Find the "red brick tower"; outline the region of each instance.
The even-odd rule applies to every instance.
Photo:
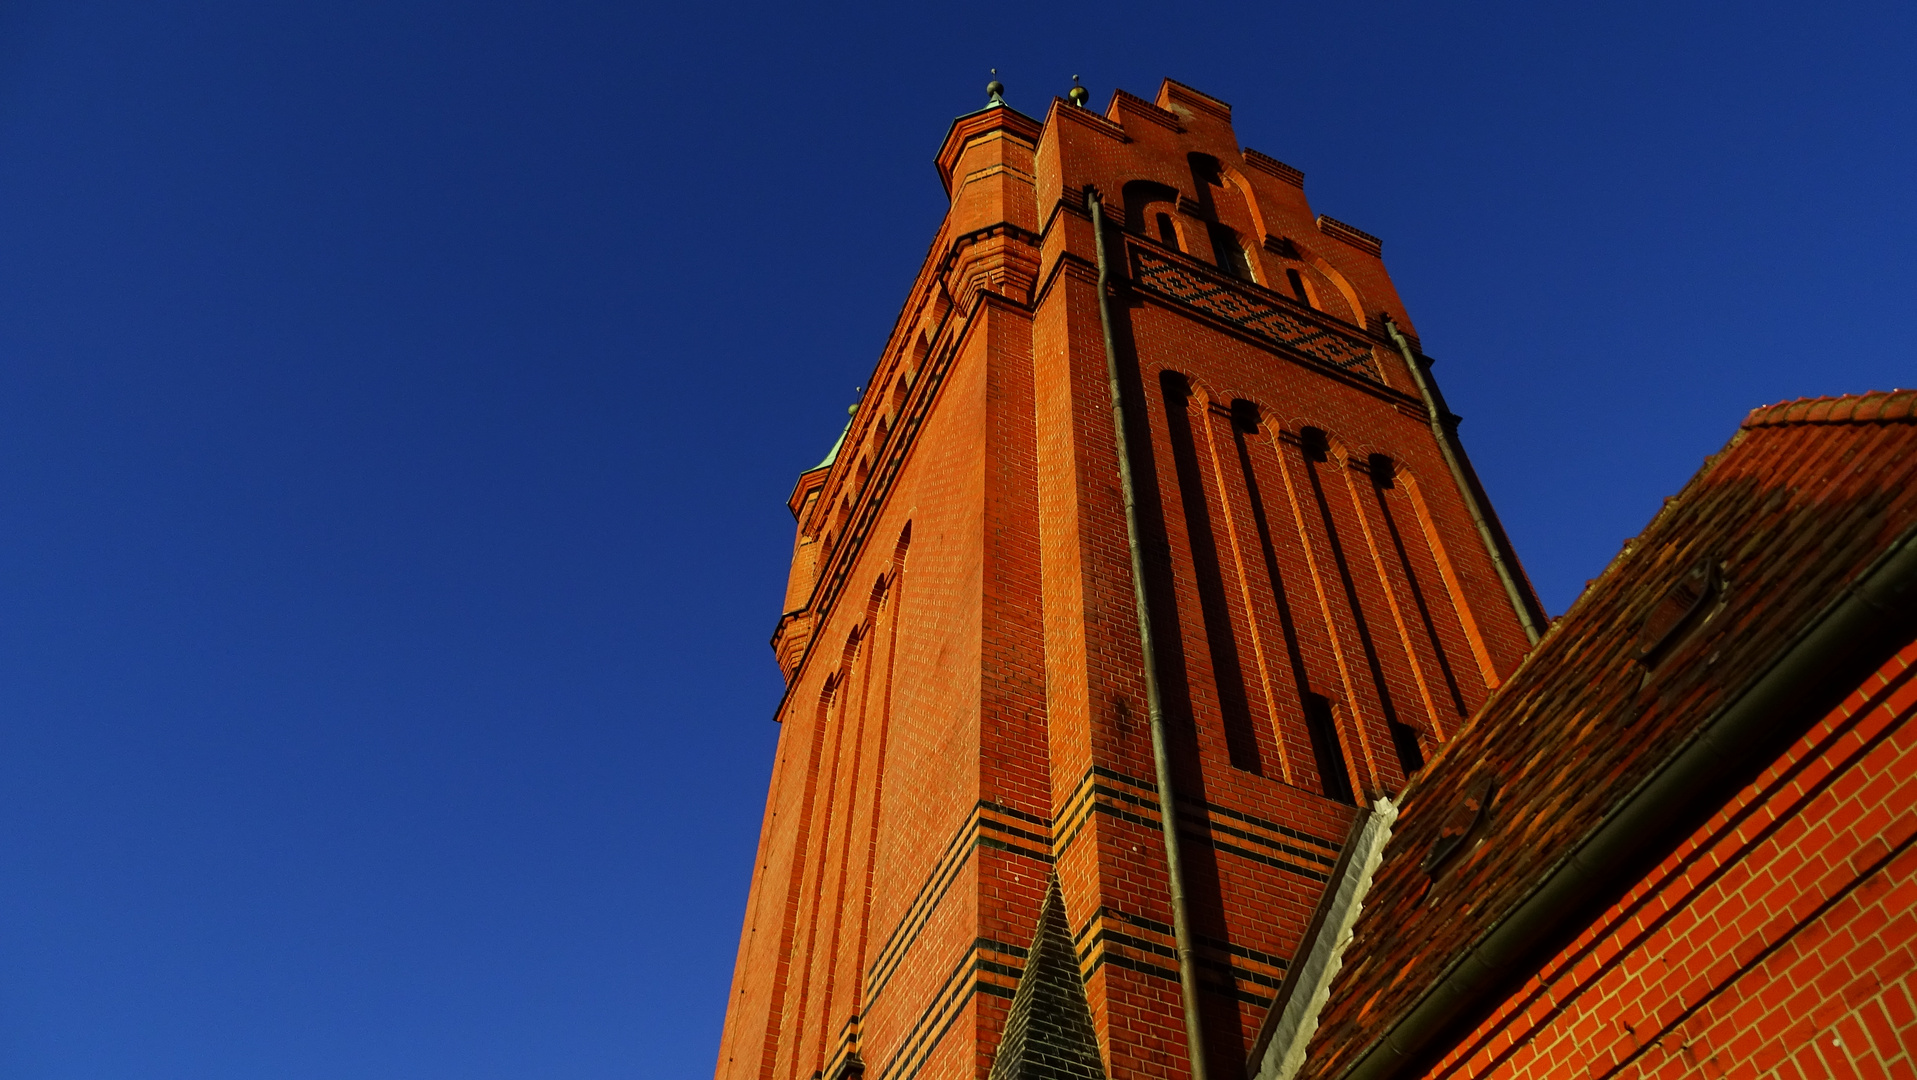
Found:
[[[1059,98],[1042,123],[993,101],[953,123],[936,163],[953,200],[859,407],[827,461],[800,476],[790,504],[799,522],[790,583],[773,647],[788,680],[781,734],[717,1069],[722,1080],[1025,1076],[1238,1077],[1361,803],[1393,793],[1518,664],[1543,617],[1470,473],[1372,236],[1309,210],[1299,171],[1237,143],[1226,104],[1168,80],[1153,103],[1119,92],[1103,115]],[[1165,836],[1161,809],[1175,797],[1178,828]],[[1148,626],[1157,686],[1144,678]],[[1196,1062],[1187,1031],[1203,1029]]]

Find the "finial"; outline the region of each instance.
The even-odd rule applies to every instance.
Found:
[[[991,68],[993,78],[988,84],[986,88],[988,95],[987,107],[1006,106],[1003,94],[1005,89],[1004,84],[996,78],[996,68]]]
[[[1090,95],[1088,90],[1079,84],[1080,76],[1073,74],[1072,79],[1074,84],[1067,96],[1078,108],[1085,108]]]

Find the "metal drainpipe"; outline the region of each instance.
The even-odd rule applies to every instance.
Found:
[[[1430,426],[1481,539],[1530,643],[1535,644],[1540,639],[1542,615],[1526,585],[1519,580],[1513,565],[1515,558],[1507,551],[1489,517],[1489,512],[1478,498],[1476,486],[1462,447],[1450,422],[1451,416],[1435,383],[1429,376],[1409,342],[1389,316],[1384,314],[1382,320],[1385,331],[1399,350],[1427,408]]]
[[[1186,902],[1174,788],[1145,580],[1145,567],[1121,389],[1120,373],[1107,292],[1110,279],[1102,204],[1096,191],[1088,189],[1085,196],[1095,233],[1097,266],[1097,289],[1130,554],[1133,588],[1156,776],[1158,803],[1168,871],[1169,889],[1187,1040],[1191,1080],[1207,1080],[1194,946]]]

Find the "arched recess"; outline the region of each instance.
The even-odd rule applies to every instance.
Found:
[[[804,767],[795,779],[802,784],[795,843],[785,873],[783,902],[777,909],[778,941],[762,1051],[761,1073],[771,1074],[779,1067],[779,1047],[793,1045],[791,1038],[803,1021],[811,967],[812,933],[816,926],[816,909],[808,922],[805,886],[819,873],[814,856],[822,846],[812,841],[820,799],[819,768],[829,721],[846,670],[842,667],[827,674],[822,681],[809,734]],[[788,776],[783,736],[779,769],[781,781]],[[787,1004],[795,979],[799,983],[796,1007]],[[772,864],[762,863],[758,872],[764,873]],[[799,935],[803,926],[807,931],[803,944]]]
[[[1255,242],[1261,243],[1264,237],[1271,234],[1258,203],[1255,189],[1246,176],[1233,166],[1221,164],[1221,175],[1236,191],[1246,208],[1248,222]]]
[[[1415,473],[1401,466],[1397,470],[1397,480],[1414,509],[1421,532],[1433,559],[1469,646],[1486,690],[1494,690],[1500,685],[1501,679],[1491,658],[1488,647],[1467,598],[1453,561],[1448,553]]]
[[[909,520],[903,527],[900,535],[895,544],[894,556],[892,570],[895,577],[903,571],[912,536],[912,525]]]
[[[805,835],[808,845],[814,848],[816,869],[810,874],[800,912],[806,923],[804,946],[794,957],[798,964],[798,996],[795,1018],[802,1026],[810,1015],[819,1017],[812,1039],[795,1038],[794,1046],[823,1048],[834,1011],[839,943],[844,926],[842,905],[831,901],[835,895],[843,895],[846,861],[858,799],[858,784],[841,781],[842,772],[857,770],[862,731],[864,697],[870,685],[870,659],[864,647],[873,627],[869,619],[849,630],[839,665],[829,683],[832,699],[824,720],[830,731],[830,750],[818,757],[819,812]]]
[[[1349,449],[1333,440],[1331,456],[1349,501],[1349,520],[1357,526],[1350,543],[1348,591],[1355,612],[1362,600],[1367,609],[1360,626],[1387,727],[1402,772],[1407,778],[1423,767],[1427,752],[1418,735],[1425,735],[1433,752],[1445,740],[1440,701],[1449,704],[1441,643],[1427,636],[1415,602],[1416,578],[1401,557],[1401,546],[1394,543],[1393,519],[1382,498],[1385,484],[1394,483],[1395,468],[1389,455]]]
[[[1258,271],[1261,260],[1257,254],[1265,234],[1262,219],[1256,210],[1254,193],[1245,178],[1209,154],[1195,152],[1187,155],[1198,202],[1209,226],[1213,262],[1232,276],[1266,285]]]
[[[1207,657],[1210,680],[1188,676],[1194,714],[1215,708],[1223,748],[1233,767],[1262,776],[1273,750],[1271,725],[1256,653],[1244,628],[1249,614],[1240,598],[1239,556],[1232,538],[1232,519],[1213,467],[1211,396],[1201,383],[1169,368],[1159,373],[1179,506],[1203,636],[1180,648],[1188,663],[1199,656]]]
[[[1363,304],[1356,290],[1344,276],[1321,257],[1310,253],[1301,253],[1303,263],[1329,283],[1348,308],[1343,312],[1336,311],[1327,303],[1322,309],[1357,326],[1364,326],[1366,322]],[[1321,300],[1331,299],[1321,293]]]
[[[1248,399],[1210,387],[1197,378],[1188,378],[1190,436],[1213,514],[1205,529],[1189,529],[1201,588],[1206,568],[1198,546],[1202,533],[1210,537],[1233,635],[1239,637],[1236,660],[1261,756],[1275,758],[1278,774],[1286,784],[1299,785],[1307,771],[1298,767],[1306,752],[1299,702],[1304,691],[1302,659],[1293,632],[1261,490],[1245,438],[1258,430],[1258,407]],[[1224,678],[1230,670],[1214,658],[1214,676]],[[1227,705],[1226,687],[1220,686],[1220,705]]]
[[[849,632],[842,650],[840,663],[829,681],[834,687],[848,680],[853,666],[857,659],[864,639],[869,629],[866,624],[862,623]]]
[[[1370,620],[1377,614],[1366,606],[1359,595],[1360,575],[1368,571],[1364,540],[1351,519],[1351,505],[1344,475],[1350,458],[1342,441],[1314,421],[1301,418],[1293,421],[1297,437],[1299,474],[1297,496],[1301,540],[1313,565],[1323,617],[1331,636],[1344,699],[1332,702],[1338,732],[1363,791],[1386,791],[1385,774],[1380,771],[1380,750],[1372,736],[1380,729],[1389,730],[1393,707]]]
[[[1190,251],[1179,217],[1177,191],[1169,186],[1148,180],[1133,180],[1124,184],[1121,193],[1127,231],[1137,235],[1149,237],[1181,252]]]
[[[1408,492],[1417,483],[1390,454],[1371,453],[1361,470],[1370,479],[1368,508],[1376,513],[1374,527],[1390,577],[1399,582],[1407,637],[1424,661],[1423,670],[1428,683],[1427,703],[1433,737],[1441,743],[1472,712],[1484,696],[1465,670],[1460,682],[1460,667],[1469,648],[1451,595]]]
[[[1431,690],[1406,619],[1407,598],[1401,598],[1385,562],[1384,548],[1364,501],[1359,481],[1372,455],[1354,451],[1334,435],[1326,434],[1326,463],[1338,479],[1327,484],[1342,491],[1324,493],[1333,505],[1327,514],[1327,528],[1339,532],[1340,571],[1369,674],[1401,774],[1408,777],[1424,765],[1425,753],[1417,738],[1421,730],[1430,735],[1433,750],[1442,739],[1442,729],[1437,727]]]
[[[910,362],[904,377],[907,388],[914,384],[930,351],[930,337],[932,331],[930,327],[921,327],[912,346]]]
[[[883,669],[869,676],[880,680],[870,776],[871,806],[864,844],[864,875],[850,976],[852,980],[849,996],[854,1013],[862,1014],[866,1009],[864,977],[867,971],[867,955],[871,926],[871,909],[880,855],[881,823],[884,814],[894,683],[898,660],[905,566],[913,528],[908,520],[897,539],[891,564],[875,583],[868,604],[867,621],[879,634],[875,647],[884,649]],[[876,670],[878,656],[875,651],[872,661]]]

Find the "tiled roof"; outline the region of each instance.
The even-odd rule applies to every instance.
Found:
[[[1755,410],[1728,446],[1711,460],[1594,581],[1509,680],[1406,788],[1392,839],[1312,1042],[1301,1077],[1335,1078],[1396,1021],[1636,787],[1720,709],[1759,679],[1849,585],[1917,521],[1917,390],[1789,402]],[[1449,835],[1456,853],[1448,862],[1431,853]],[[1469,812],[1490,792],[1482,821]],[[1883,642],[1886,655],[1905,642]]]
[[[1851,396],[1798,399],[1756,409],[1744,421],[1743,427],[1750,428],[1805,423],[1864,423],[1908,420],[1917,406],[1917,390],[1895,390],[1888,392]]]

